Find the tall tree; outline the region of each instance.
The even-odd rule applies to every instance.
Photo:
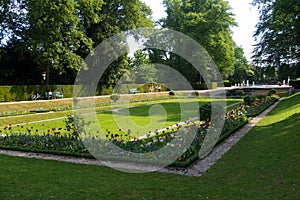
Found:
[[[234,83],[240,83],[247,80],[251,79],[252,76],[254,76],[254,72],[252,70],[250,65],[249,65],[247,60],[244,54],[244,52],[242,48],[236,45],[235,46],[235,60],[234,69],[234,73],[229,79]]]
[[[28,2],[28,12],[27,17],[29,24],[28,34],[30,39],[30,43],[31,47],[35,53],[41,67],[45,67],[47,70],[47,75],[49,75],[49,69],[58,70],[60,74],[65,73],[68,68],[72,69],[76,71],[82,66],[83,60],[81,56],[77,54],[77,51],[82,48],[92,50],[92,40],[86,36],[81,25],[78,11],[80,8],[78,3],[73,0],[35,0]],[[96,10],[100,9],[103,2],[100,0],[95,3],[90,5]]]
[[[164,5],[166,9],[167,17],[161,20],[163,27],[169,28],[183,33],[189,36],[201,44],[208,52],[218,67],[224,79],[228,77],[228,76],[233,74],[234,56],[234,46],[230,28],[231,26],[235,25],[233,15],[230,11],[230,7],[227,1],[221,0],[164,0]],[[178,62],[175,62],[180,72],[184,74],[192,82],[196,82],[199,76],[187,63],[183,64],[184,60],[177,58]]]
[[[3,45],[10,38],[19,38],[23,36],[23,35],[22,31],[27,25],[25,18],[26,14],[26,0],[0,0],[0,45]]]
[[[147,54],[142,51],[143,50],[139,50],[135,52],[132,58],[129,58],[129,63],[131,70],[129,74],[128,75],[133,83],[142,84],[144,84],[154,82],[157,80],[157,71],[154,65],[150,63],[152,62],[151,61],[148,57]]]
[[[289,65],[294,66],[298,65],[300,58],[300,1],[296,0],[268,0],[270,1],[262,0],[254,0],[252,4],[257,6],[260,14],[259,21],[257,25],[257,29],[254,36],[256,37],[257,42],[256,46],[254,50],[255,55],[254,58],[255,64],[265,67],[270,66],[274,67],[278,70],[282,65]]]
[[[151,10],[146,4],[139,0],[40,0],[0,0],[0,38],[3,44],[9,40],[19,40],[18,45],[24,44],[23,50],[32,55],[39,67],[36,71],[47,70],[47,75],[51,74],[58,78],[56,81],[53,76],[49,81],[57,82],[64,82],[67,76],[75,77],[78,70],[83,65],[83,59],[100,43],[105,39],[120,32],[139,27],[152,27],[154,23],[150,20]],[[106,75],[100,84],[112,84],[124,73],[125,69],[129,68],[126,54],[123,57],[116,60],[106,72]]]
[[[140,27],[153,27],[153,22],[149,19],[149,15],[151,15],[151,11],[148,6],[139,0],[106,0],[101,10],[97,13],[100,19],[98,22],[88,24],[85,28],[86,33],[94,42],[94,46],[96,46],[103,41],[103,40],[123,31],[134,29]],[[128,59],[127,55],[124,55],[110,65],[103,75],[100,81],[100,85],[114,85],[117,81],[129,68]]]

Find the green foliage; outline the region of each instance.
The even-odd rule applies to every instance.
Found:
[[[88,124],[85,124],[84,118],[78,115],[67,115],[67,118],[64,120],[65,124],[66,130],[73,138],[78,139],[79,135],[84,133],[84,127]]]
[[[244,96],[245,94],[246,93],[242,90],[236,90],[236,94],[240,96]]]
[[[193,89],[196,90],[207,90],[208,88],[208,86],[204,83],[194,83],[196,84],[192,84]]]
[[[268,96],[271,96],[277,93],[276,89],[272,89],[268,92]]]
[[[199,92],[197,91],[195,91],[191,93],[191,97],[192,96],[198,97],[199,96]]]
[[[169,92],[169,96],[174,96],[175,94],[176,93],[172,90],[170,91]]]
[[[223,109],[224,111],[224,108],[219,104],[213,103],[215,104],[213,104],[209,102],[210,103],[205,103],[200,106],[199,111],[199,115],[200,115],[199,119],[202,121],[208,122],[211,121],[212,116],[211,116],[212,114],[217,115],[216,118],[221,117],[225,117],[221,115]],[[216,112],[212,113],[212,106],[214,106],[214,111]]]
[[[234,55],[233,42],[230,29],[231,26],[235,25],[234,19],[233,19],[228,2],[221,0],[208,0],[210,1],[202,0],[165,0],[163,3],[165,7],[167,15],[165,18],[160,20],[161,24],[164,28],[169,28],[188,35],[204,47],[210,55],[218,67],[223,78],[226,78],[233,73]],[[187,78],[190,83],[195,83],[199,81],[199,73],[185,60],[174,54],[166,56],[165,52],[152,50],[151,60],[154,62],[164,63],[174,68]],[[175,41],[170,38],[167,42],[170,46],[176,46]],[[189,52],[190,49],[189,45],[179,47],[184,51]]]
[[[0,86],[0,102],[18,101],[31,100],[31,95],[36,94],[37,92],[44,97],[45,93],[49,91],[49,90],[61,92],[59,93],[63,94],[64,98],[71,98],[72,96],[73,89],[73,85],[53,85],[49,86],[41,85],[24,85],[22,86]]]
[[[232,86],[232,82],[228,80],[224,80],[223,83],[224,87],[231,87]]]
[[[234,74],[229,78],[232,82],[236,83],[240,83],[243,81],[247,80],[248,77],[253,75],[253,71],[252,71],[244,54],[244,53],[243,49],[235,44],[235,45],[234,51],[235,55]]]
[[[42,80],[40,75],[42,71],[47,71],[47,77],[46,82],[52,84],[72,84],[80,67],[87,69],[82,60],[100,43],[105,39],[110,37],[119,32],[140,27],[149,27],[153,26],[153,22],[148,18],[151,14],[151,10],[146,4],[139,0],[125,1],[120,1],[110,0],[106,1],[100,0],[73,0],[59,1],[61,0],[47,1],[38,0],[34,1],[26,1],[0,0],[0,34],[1,44],[0,53],[1,64],[6,67],[8,63],[12,71],[20,71],[22,81],[16,81],[12,84],[25,84],[39,84]],[[124,55],[114,62],[100,80],[100,85],[113,85],[123,74],[128,68],[127,55]],[[21,47],[14,62],[13,58],[17,52],[11,44],[18,43]],[[2,44],[3,37],[9,45]],[[9,55],[9,60],[5,59],[5,55]],[[31,70],[20,70],[20,68],[29,69]],[[33,78],[34,83],[29,82]],[[15,52],[7,51],[13,49]],[[1,48],[5,45],[5,50]],[[22,64],[25,60],[27,64]],[[27,74],[23,72],[32,72]],[[16,72],[13,77],[17,76]],[[58,74],[60,77],[56,78]]]
[[[68,200],[79,199],[111,199],[112,191],[115,199],[123,199],[129,196],[138,199],[157,199],[161,198],[168,199],[220,199],[224,196],[228,199],[235,199],[239,196],[244,198],[253,199],[297,199],[300,195],[299,184],[299,170],[300,162],[298,158],[299,152],[299,124],[300,101],[299,94],[296,101],[293,97],[282,102],[254,128],[236,144],[216,163],[210,169],[204,176],[194,177],[175,174],[155,173],[144,173],[139,175],[120,172],[110,168],[91,165],[82,165],[46,160],[0,155],[1,164],[0,171],[5,172],[0,175],[3,184],[0,188],[4,191],[1,195],[2,199],[33,199],[39,196],[59,199],[63,198]],[[174,195],[174,188],[181,190]],[[57,177],[68,181],[57,181]],[[17,175],[19,181],[14,181]],[[114,192],[117,187],[120,192]],[[295,108],[291,114],[291,107]],[[259,180],[255,177],[264,177]],[[106,177],[98,179],[94,177]],[[119,183],[122,177],[122,184]],[[101,193],[98,192],[101,186]]]
[[[245,105],[252,105],[255,101],[256,97],[251,95],[246,95],[243,99]]]
[[[111,96],[110,94],[110,99],[114,101],[116,101],[120,99],[120,95],[118,94],[112,94]]]
[[[255,35],[258,41],[254,50],[255,51],[255,55],[254,59],[256,63],[264,67],[269,65],[273,67],[279,67],[286,64],[290,66],[291,60],[294,62],[292,66],[295,67],[299,61],[300,28],[299,23],[300,2],[297,0],[275,0],[271,1],[259,0],[254,0],[253,4],[257,6],[259,10],[260,14],[259,21]],[[281,69],[280,72],[284,72]]]
[[[28,10],[27,19],[29,24],[28,35],[31,38],[30,43],[33,47],[38,63],[42,66],[47,67],[47,71],[49,74],[49,68],[57,70],[61,73],[66,73],[68,68],[69,69],[79,70],[83,63],[83,58],[76,52],[80,50],[87,52],[91,51],[93,42],[85,33],[81,26],[80,17],[77,12],[80,9],[79,4],[72,0],[67,0],[63,2],[57,1],[50,1],[37,0],[28,2]],[[97,7],[93,6],[93,10],[99,10],[102,3],[98,2]],[[85,4],[87,7],[89,4]]]
[[[129,70],[127,75],[128,79],[124,81],[135,83],[138,84],[142,84],[151,83],[157,81],[157,71],[154,65],[149,63],[151,63],[151,61],[145,53],[141,50],[134,52],[133,58],[129,58],[129,65],[131,69]]]

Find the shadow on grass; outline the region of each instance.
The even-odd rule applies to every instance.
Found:
[[[298,135],[299,138],[300,134],[300,131],[299,133],[300,127],[300,113],[295,113],[297,114],[294,114],[281,121],[280,121],[263,126],[255,126],[253,129],[253,131],[261,135],[267,135],[271,138],[279,138],[284,136],[293,135]]]
[[[297,93],[293,95],[285,98],[285,99],[281,101],[279,105],[272,111],[268,114],[270,116],[275,115],[286,112],[286,111],[291,110],[296,107],[298,107],[297,103],[298,104],[300,104],[300,93]]]
[[[130,115],[131,116],[139,116],[148,117],[149,115],[149,111],[152,106],[158,105],[162,106],[160,107],[165,110],[168,116],[166,121],[177,121],[181,119],[183,112],[186,116],[182,117],[186,120],[190,118],[188,117],[194,117],[198,116],[198,110],[195,110],[196,105],[195,103],[197,102],[182,102],[178,101],[180,102],[172,102],[170,103],[168,102],[149,105],[145,105],[131,108],[129,109]],[[227,105],[237,103],[237,100],[227,100]],[[123,115],[128,115],[127,113],[122,111],[124,109],[120,109],[118,114]],[[152,113],[152,115],[160,115],[161,111],[157,110]],[[207,102],[198,102],[198,107],[203,104]],[[184,108],[189,108],[185,110],[180,110]]]

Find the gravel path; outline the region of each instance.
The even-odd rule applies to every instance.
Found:
[[[276,106],[277,106],[280,101],[278,101],[258,116],[254,118],[247,124],[238,130],[214,148],[211,153],[204,158],[200,159],[190,166],[186,168],[173,168],[169,167],[165,168],[159,170],[159,172],[180,174],[190,176],[200,176],[203,174],[216,162],[235,144],[245,135],[247,134],[249,130],[253,127],[268,113]],[[60,156],[48,154],[34,153],[6,150],[0,150],[0,154],[30,158],[61,161],[63,162],[67,162],[79,164],[90,164],[95,165],[102,166],[105,164],[102,162],[94,159],[78,158],[66,156]],[[129,169],[140,170],[145,169],[145,166],[141,166],[135,165],[135,166],[128,164],[127,166],[126,164],[121,166]],[[151,171],[151,166],[146,166],[146,171]]]

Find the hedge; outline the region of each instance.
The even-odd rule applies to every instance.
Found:
[[[26,85],[24,86],[0,86],[0,102],[20,101],[29,100],[31,99],[31,95],[36,94],[38,91],[43,97],[45,94],[45,92],[50,91],[48,90],[61,92],[64,96],[65,98],[69,98],[72,97],[73,85],[53,85],[49,86],[41,85]]]
[[[300,80],[291,80],[290,82],[290,86],[292,86],[296,89],[300,89]]]
[[[48,85],[50,86],[42,85],[25,85],[23,86],[20,85],[16,86],[0,86],[0,102],[22,101],[31,100],[31,96],[34,94],[38,93],[44,97],[45,97],[45,92],[47,92],[51,90],[53,92],[60,92],[64,97],[65,98],[70,98],[72,97],[73,89],[73,85]],[[112,86],[107,87],[103,87],[99,86],[98,87],[95,93],[96,96],[101,95],[109,95],[113,93],[126,94],[128,94],[130,89],[134,88],[138,88],[139,92],[143,93],[145,92],[149,92],[149,88],[150,84],[140,85],[142,84],[122,84],[121,86],[117,86],[114,91]],[[161,86],[161,91],[165,91],[168,89],[163,85],[157,84]]]

